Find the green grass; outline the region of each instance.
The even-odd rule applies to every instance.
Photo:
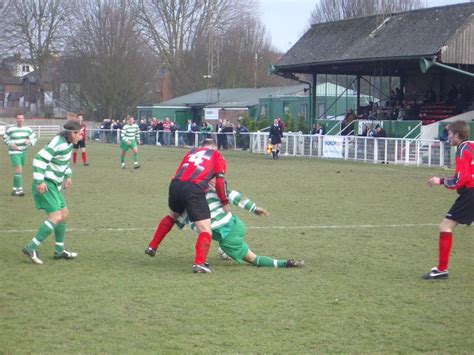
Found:
[[[70,211],[66,246],[80,254],[76,261],[52,260],[53,236],[49,237],[40,248],[45,266],[33,265],[20,251],[46,216],[34,209],[31,194],[31,160],[41,143],[29,153],[24,175],[27,197],[17,199],[10,196],[12,174],[5,147],[0,151],[0,270],[0,353],[276,353],[393,352],[468,353],[473,351],[473,229],[461,225],[456,231],[451,259],[449,281],[420,281],[420,275],[437,263],[437,225],[454,200],[456,194],[441,188],[428,188],[425,181],[432,176],[449,174],[446,170],[308,159],[282,158],[278,161],[244,152],[223,152],[228,164],[228,185],[241,191],[272,213],[268,218],[257,218],[233,207],[248,227],[247,242],[257,254],[281,258],[302,258],[307,263],[304,269],[265,269],[218,260],[214,243],[208,257],[214,272],[208,276],[191,274],[195,237],[192,232],[173,230],[161,246],[156,258],[149,258],[143,252],[160,217],[167,213],[167,185],[185,151],[171,148],[140,147],[141,170],[120,170],[119,147],[92,143],[88,147],[89,167],[73,166],[73,186],[65,195]],[[126,161],[131,167],[131,155]]]

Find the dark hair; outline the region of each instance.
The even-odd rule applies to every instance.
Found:
[[[451,131],[453,135],[457,133],[459,137],[462,141],[467,140],[468,140],[469,136],[469,132],[470,130],[469,126],[467,122],[458,120],[453,122],[448,125],[448,131]]]
[[[70,143],[70,138],[69,140],[70,134],[70,133],[75,131],[79,131],[81,130],[81,126],[79,122],[75,119],[71,119],[66,122],[63,127],[63,131],[60,132],[60,135]]]
[[[215,143],[213,139],[211,138],[208,138],[204,139],[201,145],[203,147],[208,147],[214,145],[215,145]]]
[[[80,123],[76,120],[74,119],[70,119],[72,120],[69,120],[64,124],[63,129],[67,131],[80,131],[81,129]]]

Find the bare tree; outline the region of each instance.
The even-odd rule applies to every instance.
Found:
[[[4,3],[5,5],[2,11],[2,21],[0,21],[0,29],[2,33],[1,39],[2,45],[8,51],[24,52],[31,61],[40,90],[39,105],[42,109],[44,105],[44,89],[46,69],[52,58],[54,53],[62,49],[65,41],[71,32],[68,29],[68,20],[70,17],[71,9],[75,2],[74,0],[9,0]]]
[[[272,62],[275,58],[276,53],[272,47],[270,39],[266,32],[265,28],[254,14],[248,14],[241,17],[240,22],[230,27],[225,34],[225,40],[221,42],[219,76],[224,87],[256,87],[269,86],[276,84],[280,84],[284,81],[275,76],[269,77],[266,72],[268,64]]]
[[[78,32],[71,42],[70,46],[72,58],[68,67],[70,83],[74,83],[70,88],[74,98],[73,102],[81,102],[81,108],[97,118],[110,117],[117,118],[134,111],[137,104],[150,97],[157,70],[155,63],[156,59],[147,48],[140,37],[137,29],[133,9],[128,0],[83,0],[77,14]]]
[[[310,20],[309,19],[310,24],[325,22],[336,21],[351,18],[368,16],[378,14],[388,14],[396,12],[412,10],[424,6],[424,0],[320,0],[315,6],[311,13]]]
[[[255,0],[136,0],[137,12],[137,17],[140,22],[143,34],[152,49],[158,56],[163,66],[171,72],[174,95],[182,94],[190,91],[190,87],[198,87],[205,84],[204,76],[208,74],[209,63],[213,63],[221,39],[228,28],[240,22],[242,15],[255,9]],[[189,66],[190,61],[197,58],[194,66]],[[190,78],[198,80],[192,83],[188,82]],[[207,59],[207,64],[203,59]]]

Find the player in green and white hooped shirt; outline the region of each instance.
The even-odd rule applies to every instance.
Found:
[[[131,149],[133,153],[134,165],[135,170],[141,167],[138,162],[138,144],[140,144],[140,134],[138,125],[134,123],[134,117],[128,117],[126,125],[122,127],[121,134],[121,141],[120,146],[122,151],[121,158],[121,166],[123,170],[125,167],[125,157],[127,150]]]
[[[304,267],[304,261],[288,259],[278,260],[265,256],[260,256],[255,254],[244,241],[245,235],[245,225],[239,218],[223,207],[214,189],[213,181],[211,181],[209,190],[206,195],[211,214],[211,219],[212,239],[219,242],[219,246],[225,254],[220,253],[221,257],[228,256],[241,265],[243,260],[255,266],[282,268],[297,267]],[[228,193],[229,203],[246,210],[259,216],[267,216],[268,212],[264,209],[260,207],[237,191],[232,190]],[[189,223],[189,220],[185,211],[175,222],[178,227],[182,228]],[[190,223],[191,229],[195,229],[193,224]]]
[[[73,259],[77,257],[77,253],[66,251],[64,245],[66,226],[65,222],[69,214],[64,198],[61,192],[62,186],[66,189],[71,186],[71,179],[72,173],[70,167],[70,160],[74,144],[76,144],[81,138],[81,128],[78,120],[68,120],[64,126],[64,130],[56,136],[43,148],[38,152],[33,161],[33,196],[36,208],[45,210],[47,218],[39,227],[37,232],[33,239],[23,248],[23,253],[29,257],[35,264],[44,264],[37,251],[42,242],[54,231],[55,239],[54,259]]]
[[[24,196],[22,174],[23,167],[26,159],[26,152],[30,146],[32,146],[37,142],[36,136],[32,129],[24,125],[25,120],[24,115],[20,114],[16,116],[16,126],[12,126],[7,129],[4,135],[4,140],[8,147],[11,164],[15,170],[13,181],[12,196]]]

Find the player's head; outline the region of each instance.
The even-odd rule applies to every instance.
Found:
[[[216,144],[212,138],[205,138],[201,145],[203,147],[215,149],[217,148]]]
[[[20,114],[19,113],[16,117],[16,122],[19,127],[23,126],[25,120],[24,115]]]
[[[71,119],[66,122],[63,127],[63,131],[60,134],[66,139],[68,143],[77,144],[78,142],[81,138],[81,132],[80,134],[81,127],[80,123],[76,120],[75,119]]]
[[[134,123],[134,118],[131,116],[129,116],[127,120],[127,122],[130,126],[131,125]]]
[[[467,122],[463,121],[454,121],[448,125],[448,139],[451,143],[452,145],[456,146],[463,141],[468,140],[469,138],[469,126]]]

